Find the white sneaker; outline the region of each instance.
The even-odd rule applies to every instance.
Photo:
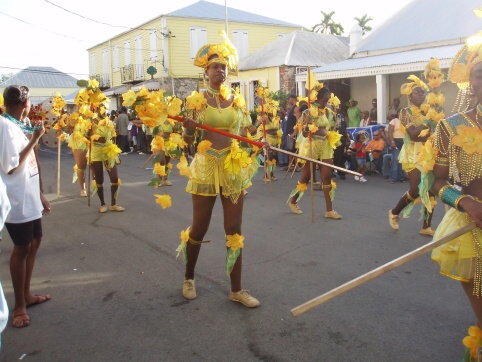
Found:
[[[129,153],[125,152],[122,152],[121,155],[127,155]]]
[[[365,183],[363,182],[367,182],[367,181],[363,176],[361,177],[360,177],[359,181]]]
[[[358,176],[354,176],[355,181],[360,181],[360,177]]]

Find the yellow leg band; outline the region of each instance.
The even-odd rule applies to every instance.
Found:
[[[193,239],[190,236],[188,242],[192,244],[193,245],[201,245],[201,244],[210,242],[210,240],[197,241]]]

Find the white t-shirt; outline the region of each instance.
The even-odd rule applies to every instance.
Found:
[[[4,117],[0,116],[0,176],[3,182],[6,186],[7,193],[11,206],[11,210],[5,221],[9,223],[23,223],[41,218],[43,207],[40,198],[40,184],[38,167],[33,149],[25,161],[18,168],[20,157],[20,153],[27,145],[29,141],[27,137],[20,128],[20,127]],[[7,173],[16,167],[14,172],[10,175]]]

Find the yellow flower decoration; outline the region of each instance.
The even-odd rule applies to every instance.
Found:
[[[318,129],[318,127],[313,124],[310,124],[308,127],[310,132],[313,133],[315,133]]]
[[[186,157],[183,155],[182,155],[177,165],[177,167],[180,171],[180,174],[183,176],[191,177],[191,172]]]
[[[245,238],[243,236],[236,233],[237,234],[231,235],[227,235],[226,238],[227,238],[226,245],[227,247],[231,248],[231,250],[235,251],[244,247],[244,243],[243,242]]]
[[[241,95],[239,87],[237,87],[234,93],[233,105],[237,108],[242,109],[246,107],[246,103],[244,97]]]
[[[233,140],[231,146],[231,151],[229,155],[225,158],[224,163],[224,169],[228,170],[229,173],[236,174],[240,172],[241,168],[245,168],[252,163],[252,159],[245,150],[239,147],[239,143],[235,140]]]
[[[222,97],[226,100],[228,100],[231,94],[231,90],[225,85],[223,83],[220,88],[220,93],[221,97]]]
[[[207,100],[205,98],[203,93],[200,93],[196,91],[193,91],[190,96],[189,95],[186,99],[186,108],[189,110],[200,110],[207,104]]]
[[[203,153],[207,151],[212,146],[212,142],[208,140],[202,140],[198,145],[197,150],[199,153]]]
[[[273,166],[276,165],[277,161],[275,157],[274,159],[270,160],[267,161],[267,165],[269,166]]]
[[[470,356],[475,360],[478,358],[477,353],[479,348],[482,347],[482,329],[477,326],[470,326],[468,330],[469,335],[463,338],[463,345],[470,349]]]
[[[341,102],[340,101],[338,97],[333,94],[335,93],[331,93],[331,98],[330,96],[329,102],[335,109],[339,108]]]
[[[122,94],[123,101],[122,105],[125,106],[129,107],[130,106],[135,102],[137,98],[135,92],[131,90],[128,90],[126,93]]]
[[[296,188],[299,192],[305,192],[307,189],[307,184],[305,183],[301,183],[298,181]]]
[[[327,140],[332,148],[334,149],[338,147],[341,143],[341,134],[335,131],[328,131],[327,134]]]
[[[166,175],[166,169],[165,165],[162,165],[158,163],[157,162],[154,166],[154,168],[153,172],[157,175],[161,177],[167,176]]]
[[[154,195],[156,199],[156,203],[160,205],[163,209],[165,209],[172,206],[172,201],[170,196],[166,194],[162,195],[158,194],[154,194]],[[182,232],[181,233],[182,235]]]
[[[190,232],[190,228],[189,226],[186,230],[182,230],[180,233],[181,244],[180,244],[176,250],[177,252],[176,258],[182,253],[184,257],[185,263],[187,263],[186,246],[186,245],[190,238],[189,234]]]
[[[169,116],[177,116],[181,113],[182,101],[182,100],[174,96],[172,96],[167,98],[167,112]]]
[[[61,97],[60,93],[56,93],[56,95],[52,100],[52,107],[51,112],[58,117],[61,113],[63,108],[65,107],[66,103],[62,96]]]
[[[151,142],[151,148],[153,149],[165,151],[165,142],[163,137],[159,134],[157,134],[153,139]]]
[[[457,146],[461,147],[467,154],[479,153],[480,155],[482,152],[482,131],[478,128],[461,125],[456,127],[457,135],[452,138],[452,142]]]
[[[102,148],[102,152],[108,160],[109,159],[114,159],[121,153],[121,149],[115,144],[110,144]]]
[[[432,140],[430,139],[424,143],[423,147],[421,147],[418,158],[418,162],[422,165],[422,173],[426,175],[429,171],[433,170],[438,152],[438,148],[433,147]]]
[[[319,107],[312,105],[311,105],[309,109],[309,115],[313,117],[318,117],[319,113]]]
[[[183,148],[188,145],[187,144],[183,139],[181,134],[175,133],[171,133],[170,136],[169,141],[173,143],[178,147],[181,148]],[[171,147],[170,149],[172,149]],[[167,148],[167,145],[166,146]]]

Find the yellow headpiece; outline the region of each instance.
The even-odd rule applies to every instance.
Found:
[[[469,87],[470,73],[474,65],[482,61],[482,32],[480,32],[468,38],[465,45],[460,49],[454,58],[449,70],[449,80],[457,84],[460,89],[466,89]]]
[[[215,62],[224,64],[227,66],[228,74],[233,75],[237,75],[238,71],[238,57],[236,49],[227,37],[224,31],[220,30],[218,34],[224,38],[224,42],[220,44],[207,44],[203,46],[199,49],[197,53],[194,61],[194,65],[202,68],[206,69],[210,64]],[[217,55],[219,57],[212,59],[208,59],[213,55]]]
[[[429,91],[429,87],[420,79],[416,76],[414,75],[410,75],[410,76],[406,78],[412,81],[412,82],[403,83],[400,90],[401,94],[410,95],[413,91],[413,89],[417,87],[421,87],[423,89],[427,92]]]

